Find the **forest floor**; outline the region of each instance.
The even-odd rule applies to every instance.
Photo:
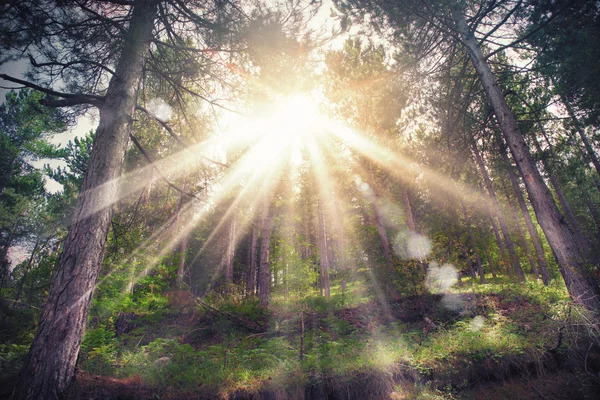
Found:
[[[69,399],[323,399],[600,399],[600,349],[598,345],[598,326],[587,313],[572,305],[560,286],[544,287],[539,283],[508,284],[500,279],[486,285],[464,284],[448,293],[401,297],[391,302],[381,302],[359,282],[349,283],[345,293],[334,287],[330,300],[311,295],[301,300],[276,298],[269,312],[262,311],[255,302],[229,295],[227,301],[214,297],[199,304],[188,292],[166,292],[167,305],[145,313],[126,313],[104,322],[92,319],[82,346],[76,383],[69,394]],[[24,349],[14,344],[3,344],[0,362],[7,371],[15,371]]]

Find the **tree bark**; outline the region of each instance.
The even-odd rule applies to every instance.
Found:
[[[324,293],[326,298],[330,298],[330,288],[329,265],[329,255],[327,241],[327,235],[325,223],[322,199],[319,199],[318,204],[319,240],[319,250],[320,270],[321,288]]]
[[[491,180],[488,174],[482,157],[474,140],[473,139],[472,144],[474,155],[484,181],[485,186],[486,188],[497,218],[504,238],[504,242],[508,250],[512,266],[520,282],[525,280],[523,271],[512,240],[511,238],[509,229],[495,194]]]
[[[587,276],[584,269],[585,261],[573,234],[562,218],[558,209],[533,160],[522,135],[520,133],[515,119],[505,100],[493,74],[483,55],[477,40],[469,28],[461,11],[454,9],[454,18],[461,40],[467,51],[481,81],[488,99],[499,123],[501,130],[525,183],[528,193],[538,220],[556,257],[560,270],[572,299],[590,309],[600,310],[600,302],[597,285],[591,278]]]
[[[112,215],[111,205],[117,197],[120,177],[136,102],[137,90],[148,45],[151,38],[158,1],[137,1],[134,7],[123,49],[114,75],[109,84],[104,105],[100,109],[100,120],[88,167],[76,206],[71,226],[59,259],[58,270],[53,280],[48,298],[39,321],[38,329],[14,394],[16,399],[53,399],[61,397],[74,378],[75,366],[84,332],[91,299],[100,268]]]
[[[539,269],[544,285],[549,285],[549,274],[541,239],[535,227],[524,198],[516,175],[514,172],[512,164],[509,159],[505,145],[501,137],[496,135],[497,142],[499,146],[500,152],[507,170],[508,175],[514,192],[518,202],[523,218],[524,219],[530,236],[532,240],[533,245],[537,258]]]

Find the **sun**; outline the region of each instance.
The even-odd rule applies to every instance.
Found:
[[[302,162],[302,149],[312,146],[324,135],[327,124],[327,119],[321,111],[321,103],[315,94],[309,93],[297,93],[295,94],[276,97],[268,104],[260,105],[261,113],[257,115],[239,117],[222,120],[221,124],[228,126],[223,139],[225,152],[235,153],[236,149],[244,150],[244,156],[237,160],[236,164],[244,170],[251,171],[262,168],[283,168],[288,162],[297,165]]]
[[[276,131],[283,132],[292,141],[302,141],[315,134],[319,131],[321,127],[319,123],[323,118],[317,103],[317,99],[307,94],[293,95],[283,99],[282,102],[274,107],[274,111],[271,117],[273,121],[273,126]]]

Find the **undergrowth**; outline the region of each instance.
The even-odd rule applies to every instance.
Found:
[[[84,373],[128,381],[138,381],[169,398],[165,393],[203,393],[207,399],[215,396],[245,398],[268,392],[279,398],[308,398],[337,393],[352,393],[352,398],[412,398],[459,398],[483,381],[503,381],[511,377],[541,377],[562,369],[576,372],[587,385],[598,384],[598,325],[589,313],[572,304],[565,290],[558,284],[546,287],[537,282],[514,284],[490,277],[490,284],[481,285],[466,281],[446,294],[423,294],[381,304],[362,282],[349,282],[345,290],[335,285],[330,299],[321,298],[315,290],[295,298],[275,297],[270,311],[260,308],[255,298],[246,298],[234,287],[206,297],[199,306],[189,293],[148,290],[135,297],[127,295],[96,301],[80,351],[79,366]],[[32,337],[31,329],[23,329],[16,340],[0,345],[0,367],[9,373],[17,374]],[[124,326],[118,336],[115,328],[119,322]],[[181,297],[192,303],[182,305]]]
[[[362,374],[409,376],[413,383],[410,390],[391,387],[392,391],[404,390],[406,397],[421,385],[421,393],[449,398],[458,391],[467,389],[480,379],[503,380],[515,374],[542,374],[557,366],[557,358],[549,358],[548,354],[561,355],[568,360],[569,350],[578,355],[580,340],[597,340],[596,326],[590,322],[589,315],[571,303],[565,290],[558,285],[546,287],[534,281],[515,286],[499,279],[487,285],[475,285],[465,282],[449,294],[413,296],[384,307],[373,299],[359,282],[349,284],[344,294],[336,286],[331,299],[312,296],[291,300],[276,298],[272,313],[267,314],[254,299],[245,299],[241,296],[213,296],[204,300],[220,312],[209,312],[200,306],[192,320],[164,317],[161,337],[155,336],[156,321],[138,318],[136,328],[117,339],[109,323],[87,331],[82,347],[82,369],[89,373],[125,378],[137,376],[147,385],[184,391],[206,390],[224,396],[270,390],[288,396],[324,382],[349,385]],[[263,321],[265,330],[257,333],[243,326],[243,321]],[[422,309],[422,316],[403,319],[402,313],[409,308]],[[177,315],[176,310],[169,310],[166,315]],[[366,313],[354,316],[353,311]]]

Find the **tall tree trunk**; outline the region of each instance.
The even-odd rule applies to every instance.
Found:
[[[487,283],[485,277],[481,260],[479,253],[477,249],[477,245],[475,237],[471,226],[470,219],[465,204],[461,202],[462,209],[464,216],[467,229],[476,260],[477,271],[479,275],[480,279],[480,283],[484,284]]]
[[[485,240],[482,240],[481,242],[484,250],[489,268],[493,278],[496,278],[496,274],[495,271],[491,257],[490,252],[489,254],[488,248],[485,242]]]
[[[185,233],[181,239],[179,253],[180,253],[179,258],[179,263],[177,273],[177,286],[182,287],[185,274],[186,257],[188,241],[189,239],[189,234]]]
[[[234,261],[235,253],[236,229],[236,219],[235,214],[232,215],[229,227],[228,236],[227,252],[225,258],[225,279],[227,284],[233,284]]]
[[[589,196],[586,195],[586,203],[593,220],[595,224],[598,235],[600,236],[600,214],[599,216],[597,205],[593,204]]]
[[[554,172],[554,169],[545,157],[541,157],[541,161],[544,168],[548,175],[548,178],[553,189],[560,204],[567,221],[568,225],[571,229],[578,247],[583,258],[589,254],[589,246],[578,221],[567,199],[562,190],[562,186],[559,181]],[[537,137],[533,136],[532,140],[539,154],[544,154]],[[547,143],[550,157],[553,161],[555,158],[553,149],[548,140]],[[545,137],[545,131],[542,127],[542,132]]]
[[[319,199],[318,203],[318,207],[319,239],[319,248],[320,270],[321,288],[324,293],[326,298],[330,298],[330,288],[329,265],[329,254],[327,240],[327,236],[322,199]]]
[[[251,296],[255,294],[256,290],[257,278],[257,253],[258,233],[259,225],[256,219],[257,218],[253,218],[252,231],[248,253],[249,262],[248,263],[246,278],[246,293]]]
[[[516,210],[512,206],[508,205],[508,208],[518,236],[520,240],[522,248],[523,248],[529,263],[530,267],[531,274],[537,279],[539,273],[536,264],[535,260],[530,250],[526,237],[522,228],[519,221]],[[510,201],[510,199],[507,195],[507,200]]]
[[[474,140],[473,139],[472,144],[474,155],[484,181],[485,186],[486,188],[500,226],[508,252],[510,256],[512,266],[517,275],[518,278],[521,282],[525,280],[524,274],[512,240],[511,238],[509,229],[495,194],[491,180],[488,174],[482,157]]]
[[[412,234],[416,234],[418,233],[416,224],[412,210],[408,189],[405,184],[401,189],[402,193],[402,199],[404,208],[406,223],[409,229]],[[423,260],[419,260],[419,263],[424,273],[427,274],[427,263]]]
[[[485,196],[483,189],[480,184],[479,190],[485,204],[486,212],[490,220],[490,223],[499,249],[500,255],[502,260],[506,260],[506,250],[498,229],[496,222],[488,201],[486,201]],[[493,277],[496,277],[495,269],[492,262],[490,257],[489,252],[486,247],[486,253],[488,256],[488,264]]]
[[[15,302],[19,301],[22,293],[25,282],[28,276],[40,244],[39,236],[36,240],[34,247],[27,262],[27,266],[24,268],[23,275],[19,281],[15,290],[15,296],[14,298]],[[13,303],[16,305],[18,303]]]
[[[508,175],[514,192],[516,197],[524,220],[531,238],[536,255],[543,282],[546,287],[549,283],[549,274],[541,239],[534,224],[524,199],[518,180],[508,156],[506,147],[502,139],[499,135],[496,135],[497,142],[499,146],[500,152],[507,170]]]
[[[372,202],[373,208],[376,227],[380,241],[382,249],[383,256],[388,268],[391,268],[393,263],[391,249],[388,237],[383,214],[379,202],[379,198],[373,190],[372,197]]]
[[[151,38],[158,1],[136,1],[121,55],[114,75],[109,84],[104,104],[100,109],[100,119],[90,159],[67,238],[60,256],[57,272],[53,280],[49,295],[40,318],[36,335],[22,371],[19,383],[14,394],[17,399],[54,399],[62,395],[74,378],[75,366],[85,328],[90,303],[100,268],[112,215],[110,204],[117,198],[120,177],[136,102],[137,90],[148,45]]]
[[[402,194],[402,198],[404,209],[406,222],[408,227],[411,232],[417,233],[416,225],[412,211],[412,209],[408,190],[406,186],[401,187]]]
[[[584,128],[578,119],[571,105],[564,95],[562,93],[560,96],[561,100],[574,124],[577,132],[578,133],[585,148],[588,156],[594,167],[599,177],[600,175],[600,161],[599,161],[595,151],[586,134]],[[600,191],[600,187],[598,184],[598,177],[595,177],[596,186]]]
[[[0,276],[2,280],[0,283],[0,288],[4,286],[4,280],[9,278],[11,274],[10,267],[10,261],[8,255],[9,250],[12,244],[14,236],[12,232],[13,232],[13,228],[11,228],[4,242],[0,248]]]
[[[188,234],[184,225],[181,220],[181,212],[184,204],[184,194],[180,192],[180,196],[177,207],[176,222],[179,233],[183,232],[183,236],[180,243],[179,250],[179,259],[176,282],[177,287],[180,288],[183,283],[185,271],[185,262],[187,247],[188,238]],[[186,188],[186,182],[184,182],[182,188],[184,191]],[[149,192],[148,195],[149,198]]]
[[[260,306],[265,307],[269,305],[270,298],[271,280],[270,257],[271,220],[270,210],[271,202],[271,197],[267,195],[264,200],[262,221],[261,228],[261,240],[260,259],[258,273],[258,294]]]
[[[479,43],[469,28],[461,10],[454,9],[454,17],[462,42],[466,49],[481,81],[488,99],[496,116],[503,134],[523,179],[539,223],[543,230],[553,251],[568,290],[573,300],[591,309],[600,310],[600,299],[597,285],[590,277],[586,276],[584,268],[585,260],[573,234],[563,220],[550,192],[544,182],[531,156],[523,137],[520,133],[515,118],[507,104],[492,72],[481,50]]]

